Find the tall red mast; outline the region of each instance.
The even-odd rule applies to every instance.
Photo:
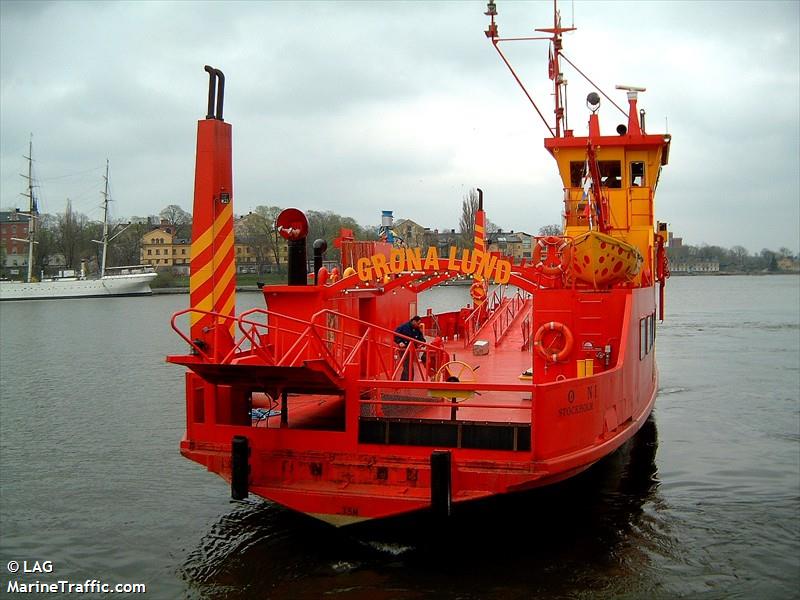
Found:
[[[548,37],[542,37],[500,38],[498,27],[495,21],[497,10],[494,0],[489,0],[485,15],[490,16],[491,22],[485,34],[492,42],[495,48],[553,137],[562,137],[566,128],[565,123],[566,118],[565,109],[566,99],[565,90],[561,89],[567,85],[560,68],[560,61],[562,45],[562,33],[577,29],[573,27],[566,28],[562,27],[560,14],[557,8],[557,0],[554,0],[553,28],[537,28],[536,31],[552,34]],[[545,118],[499,47],[499,42],[514,41],[528,41],[531,40],[548,40],[551,44],[551,53],[548,65],[548,77],[553,80],[555,105],[554,111],[555,117],[555,127],[551,126]],[[564,96],[564,105],[562,105],[562,92]]]
[[[553,0],[553,28],[537,28],[536,31],[552,34],[551,40],[552,46],[551,51],[551,55],[548,67],[548,74],[554,85],[555,119],[555,137],[561,137],[566,129],[565,124],[566,115],[565,108],[562,104],[562,85],[565,89],[566,83],[560,68],[560,60],[562,45],[562,33],[570,31],[575,31],[575,27],[565,28],[561,27],[561,17],[557,7],[557,0]],[[566,90],[564,89],[564,99],[566,102]]]

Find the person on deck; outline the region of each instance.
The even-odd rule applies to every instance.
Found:
[[[404,353],[409,342],[408,338],[422,342],[426,342],[422,329],[421,317],[415,315],[407,322],[402,324],[395,329],[395,333],[394,342],[398,347],[401,354]],[[409,374],[413,379],[413,370],[411,368],[412,353],[409,353],[407,357],[403,362],[401,380],[409,380]]]

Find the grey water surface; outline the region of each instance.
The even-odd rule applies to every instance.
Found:
[[[169,329],[170,314],[185,307],[189,296],[11,302],[0,306],[0,595],[7,595],[9,581],[146,583],[148,597],[230,599],[259,598],[463,598],[798,598],[800,573],[800,278],[793,276],[671,278],[667,291],[667,320],[658,328],[657,349],[661,380],[655,412],[638,437],[582,475],[554,488],[464,508],[449,523],[434,527],[410,520],[352,530],[336,530],[258,499],[233,503],[227,483],[178,455],[184,417],[182,369],[164,362],[164,355],[184,352],[185,344]],[[52,573],[9,573],[9,562],[52,561]],[[434,290],[425,301],[436,306],[467,289]],[[261,305],[259,293],[240,293],[240,310]]]

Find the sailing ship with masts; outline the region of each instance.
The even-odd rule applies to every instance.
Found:
[[[110,199],[109,188],[109,164],[107,160],[104,178],[103,199],[103,224],[101,240],[92,240],[101,245],[101,261],[99,277],[88,277],[82,268],[80,274],[73,271],[62,271],[61,276],[36,278],[33,270],[37,228],[38,210],[34,189],[32,167],[32,140],[29,144],[27,185],[28,211],[19,213],[28,219],[28,228],[27,237],[23,239],[13,238],[18,243],[26,244],[28,248],[27,273],[25,281],[0,281],[0,301],[46,299],[98,297],[152,295],[150,283],[158,274],[142,265],[108,268],[107,263],[108,244],[125,230],[120,231],[113,235],[109,235],[108,212]]]

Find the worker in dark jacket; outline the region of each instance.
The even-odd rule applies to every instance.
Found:
[[[407,346],[409,342],[408,338],[425,343],[425,337],[422,331],[421,317],[415,315],[407,322],[402,324],[395,329],[395,335],[394,340],[401,353],[405,352]],[[403,361],[403,366],[401,380],[409,380],[409,372],[414,370],[409,369],[413,355],[410,352],[407,359]]]

